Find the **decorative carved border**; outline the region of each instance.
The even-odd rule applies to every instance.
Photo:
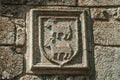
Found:
[[[56,73],[59,74],[63,73],[68,74],[72,74],[70,73],[74,74],[83,73],[87,71],[88,71],[89,67],[88,62],[88,50],[87,45],[88,47],[87,41],[88,37],[87,39],[87,28],[88,26],[86,22],[87,21],[86,16],[87,16],[85,11],[79,10],[81,11],[77,10],[62,10],[62,9],[58,11],[59,10],[46,10],[36,9],[32,9],[29,14],[27,20],[27,51],[25,56],[26,60],[26,72],[29,73],[46,74]],[[81,25],[82,41],[82,54],[83,52],[82,59],[82,63],[78,65],[74,66],[66,66],[62,67],[54,66],[50,65],[52,66],[44,66],[43,64],[43,66],[39,64],[35,64],[33,63],[37,63],[35,59],[39,59],[37,55],[35,54],[34,49],[38,49],[37,52],[37,53],[41,53],[38,47],[39,47],[39,42],[37,38],[40,37],[38,33],[36,33],[40,31],[39,30],[38,26],[42,26],[38,23],[38,19],[39,19],[44,16],[59,16],[66,17],[64,16],[71,17],[77,17],[81,22],[80,21]],[[37,35],[36,37],[34,36]]]

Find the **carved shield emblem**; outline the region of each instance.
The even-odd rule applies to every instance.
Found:
[[[41,26],[39,30],[40,30],[40,49],[45,58],[53,64],[59,65],[61,66],[67,63],[73,59],[76,55],[78,52],[78,46],[79,48],[78,43],[79,39],[78,38],[78,19],[75,17],[40,17],[41,23],[42,26]]]

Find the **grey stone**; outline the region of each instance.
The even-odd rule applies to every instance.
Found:
[[[120,20],[120,8],[92,8],[90,9],[92,18],[98,20],[108,20],[113,19]]]
[[[78,1],[74,0],[2,0],[2,4],[23,4],[36,5],[72,5],[70,6],[76,5],[76,2]]]
[[[88,78],[90,77],[86,76],[75,76],[73,80],[88,80],[92,80]]]
[[[97,21],[94,23],[93,29],[94,31],[94,42],[95,44],[106,45],[120,45],[120,34],[119,36],[120,32],[120,23],[116,21],[103,22]]]
[[[23,3],[27,0],[1,0],[1,3],[4,4],[25,4]]]
[[[78,5],[81,6],[111,6],[114,5],[112,6],[120,5],[120,0],[78,0]]]
[[[48,76],[45,76],[46,80],[65,80],[66,79],[66,75],[62,76],[64,75],[52,75]]]
[[[16,25],[16,44],[17,46],[22,45],[26,44],[25,43],[25,27],[22,27],[18,25]]]
[[[11,79],[15,77],[16,76],[20,75],[22,73],[23,69],[23,56],[19,54],[16,54],[14,50],[14,47],[10,46],[11,47],[0,46],[0,75],[1,75],[0,79]]]
[[[114,57],[113,70],[113,76],[115,80],[119,80],[120,78],[120,67],[119,69],[120,63],[120,50],[118,48],[116,51],[116,55],[115,53]]]
[[[27,25],[27,29],[28,33],[27,38],[27,45],[30,47],[27,47],[26,59],[27,67],[27,73],[36,73],[45,74],[58,73],[78,73],[83,72],[82,69],[88,70],[88,64],[87,51],[88,49],[86,45],[88,45],[87,42],[87,35],[86,37],[87,31],[87,25],[84,25],[87,20],[86,17],[86,13],[83,11],[75,10],[71,11],[64,9],[58,11],[54,10],[55,13],[51,13],[53,12],[53,9],[44,11],[41,9],[32,9],[30,12],[29,16],[27,16],[29,19]],[[69,68],[73,69],[73,71],[70,71]],[[81,25],[82,28],[80,29],[79,25]],[[47,69],[42,69],[44,67]],[[79,70],[75,69],[78,68],[79,68]],[[81,43],[79,42],[83,42],[83,44]],[[58,71],[56,70],[57,68],[58,70]],[[80,22],[81,20],[81,24]],[[39,68],[39,72],[38,70]]]
[[[27,4],[36,5],[72,5],[70,6],[76,5],[76,2],[78,1],[74,0],[27,0]]]
[[[20,6],[22,5],[2,5],[1,8],[1,15],[4,16],[10,17],[21,18],[25,18],[26,11],[26,7],[24,5]]]
[[[11,22],[9,18],[5,17],[0,17],[0,45],[11,45],[15,43],[15,25]]]
[[[19,47],[18,46],[15,50],[17,54],[18,52],[18,54],[23,52],[23,48]]]
[[[12,18],[11,20],[13,23],[22,27],[25,27],[26,25],[25,19],[23,18]]]
[[[16,39],[15,43],[16,41],[16,46],[23,46],[25,43],[25,34],[26,36],[25,30],[26,24],[24,19],[16,18],[13,19],[12,17],[11,20],[15,25],[16,31],[16,38],[14,39]]]
[[[89,80],[89,77],[87,76],[81,76],[83,75],[79,76],[74,76],[70,75],[72,76],[64,75],[26,75],[22,77],[18,80]]]
[[[38,76],[32,75],[26,75],[22,77],[18,80],[45,80],[43,78]]]
[[[93,19],[102,20],[108,20],[109,18],[108,19],[108,14],[105,8],[104,10],[103,8],[101,9],[102,8],[98,9],[100,8],[94,8],[89,10],[91,10],[91,15]]]
[[[71,76],[70,76],[65,79],[67,80],[73,80],[75,78]]]
[[[119,60],[120,54],[120,48],[114,47],[109,47],[99,46],[95,46],[94,50],[95,54],[95,61],[96,75],[96,80],[119,80],[120,78],[120,68],[119,70],[120,63],[119,65],[120,59]]]

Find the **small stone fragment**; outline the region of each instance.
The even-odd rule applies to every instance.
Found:
[[[17,32],[16,30],[16,44],[17,46],[22,45],[24,45],[25,41],[25,27],[22,27],[18,25],[16,25],[17,30],[16,28]]]

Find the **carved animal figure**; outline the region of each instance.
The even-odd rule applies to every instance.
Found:
[[[67,40],[71,38],[72,33],[71,26],[69,25],[60,24],[62,25],[56,25],[56,20],[54,19],[48,19],[47,23],[45,24],[45,28],[46,27],[51,30],[51,34],[52,36],[55,35],[54,38],[55,36],[58,40],[60,37],[60,36],[64,36],[64,40],[65,38]]]
[[[69,59],[71,57],[72,53],[72,49],[70,45],[67,41],[62,41],[56,40],[58,41],[54,42],[54,38],[52,38],[48,40],[45,42],[45,47],[50,47],[51,51],[51,55],[52,55],[54,59],[58,60],[62,59],[63,60]]]
[[[67,26],[61,25],[59,26],[53,26],[52,30],[52,34],[51,32],[52,36],[54,34],[56,34],[56,38],[59,39],[61,37],[58,37],[63,35],[65,39],[69,39],[71,34],[70,26]]]

